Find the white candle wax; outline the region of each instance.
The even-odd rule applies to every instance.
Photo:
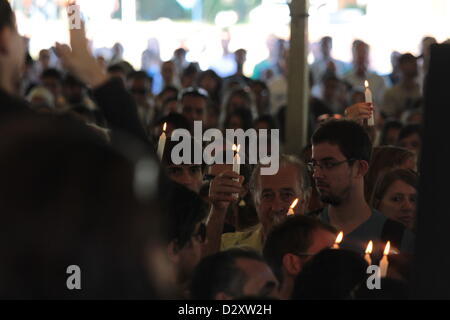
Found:
[[[164,123],[163,130],[162,134],[160,135],[157,150],[157,155],[160,160],[162,160],[164,150],[166,141],[166,136],[165,132],[166,128],[166,123]]]
[[[390,241],[388,241],[384,250],[383,254],[383,258],[381,259],[379,267],[380,267],[380,276],[382,277],[386,277],[388,269],[389,264],[388,260],[388,256],[390,251]]]
[[[371,103],[373,108],[373,103],[372,94],[371,90],[370,90],[368,81],[366,79],[365,84],[365,102],[367,103]],[[371,116],[368,120],[368,125],[370,126],[374,126],[374,112],[372,112]]]

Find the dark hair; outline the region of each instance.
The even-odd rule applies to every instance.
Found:
[[[350,299],[352,291],[363,281],[366,279],[366,272],[368,265],[361,255],[355,252],[341,249],[337,250],[333,249],[326,249],[317,254],[313,259],[305,264],[301,272],[296,279],[292,297],[293,300],[326,300],[330,299],[337,300]]]
[[[254,122],[255,127],[257,123],[261,122],[265,122],[269,124],[269,129],[278,129],[279,127],[279,126],[276,119],[271,115],[267,114],[265,115],[259,116]]]
[[[338,146],[341,152],[347,159],[363,160],[370,162],[371,157],[372,143],[367,133],[363,127],[354,121],[348,120],[334,120],[334,119],[325,122],[315,131],[311,139],[313,145],[327,142]]]
[[[415,154],[407,149],[399,147],[391,146],[381,146],[373,149],[372,158],[370,164],[369,169],[365,177],[365,192],[366,200],[369,201],[371,200],[373,190],[378,179],[387,172],[394,169],[398,168],[403,165],[407,160],[415,158]]]
[[[0,204],[1,212],[8,213],[0,215],[0,255],[2,262],[0,269],[0,299],[108,299],[131,298],[140,299],[156,297],[152,291],[147,266],[145,262],[154,237],[158,234],[158,209],[153,202],[151,207],[143,206],[134,193],[134,180],[135,168],[133,162],[105,142],[85,125],[66,116],[44,115],[35,115],[0,124],[1,137],[0,141],[1,159]],[[70,265],[78,265],[81,269],[82,290],[68,290],[66,283],[69,276],[66,271]]]
[[[61,82],[63,78],[61,72],[56,69],[52,68],[45,69],[42,73],[40,78],[42,79],[47,78],[53,78],[60,82]]]
[[[191,299],[200,300],[213,300],[218,293],[223,292],[232,297],[237,298],[243,296],[243,288],[246,282],[246,274],[236,266],[237,259],[249,259],[264,262],[261,256],[254,251],[235,248],[229,250],[223,251],[206,257],[199,263],[194,272],[190,288]]]
[[[405,300],[409,298],[409,290],[408,286],[405,282],[398,280],[390,278],[380,278],[380,290],[370,290],[364,282],[358,287],[352,295],[352,298],[356,300]]]
[[[416,61],[418,59],[415,56],[410,53],[404,53],[406,54],[402,54],[398,59],[398,65],[404,64],[404,63],[412,61]]]
[[[114,64],[112,65],[107,68],[107,72],[110,73],[119,72],[125,74],[126,74],[126,72],[122,66],[123,65],[118,64]]]
[[[407,169],[397,169],[386,173],[378,179],[378,181],[374,187],[374,190],[371,199],[371,204],[373,208],[378,209],[379,205],[385,194],[388,188],[395,182],[399,180],[411,186],[417,190],[418,186],[418,177],[417,173]]]
[[[302,215],[288,216],[282,223],[274,227],[267,237],[263,251],[263,255],[275,275],[281,284],[283,280],[282,263],[284,255],[290,253],[295,254],[307,252],[313,241],[313,232],[319,229],[323,229],[332,233],[336,233],[336,228],[322,222],[318,219]]]
[[[76,87],[80,87],[84,88],[86,87],[84,83],[83,82],[73,75],[69,74],[67,74],[64,78],[62,84],[65,86]]]
[[[410,136],[410,135],[417,134],[420,136],[421,136],[421,125],[419,124],[410,124],[405,126],[401,129],[401,130],[399,134],[398,141],[399,141]]]
[[[15,22],[14,15],[9,2],[6,0],[0,0],[0,30],[1,30],[5,27],[15,28]]]
[[[196,193],[177,183],[173,182],[170,185],[165,201],[166,211],[167,213],[165,217],[166,221],[167,231],[165,240],[167,244],[174,241],[178,250],[182,249],[191,242],[191,239],[194,234],[196,225],[204,219],[207,214],[204,202]]]
[[[245,131],[253,127],[253,120],[252,113],[249,109],[240,107],[234,110],[230,113],[227,116],[224,123],[224,129],[229,129],[230,127],[229,125],[232,117],[237,117],[241,120],[242,124],[241,128]]]
[[[154,126],[158,126],[166,122],[172,124],[172,126],[176,129],[185,129],[189,131],[191,131],[191,124],[186,118],[186,117],[181,114],[172,112],[165,116],[160,118],[155,122]]]
[[[165,86],[159,94],[158,93],[158,98],[160,98],[165,94],[168,92],[172,92],[174,97],[178,97],[179,90],[175,87],[170,85],[169,86]]]
[[[150,82],[150,87],[153,82],[153,78],[151,76],[150,77],[146,71],[133,71],[129,73],[127,77],[128,80],[146,80]]]
[[[388,131],[392,129],[396,129],[400,130],[403,128],[403,124],[400,121],[393,119],[389,120],[388,120],[384,123],[383,128],[381,132],[380,139],[380,146],[385,145],[387,144],[386,138],[387,140],[387,135]]]

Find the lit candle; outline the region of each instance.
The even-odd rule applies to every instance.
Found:
[[[342,242],[343,238],[343,232],[341,231],[336,238],[335,243],[334,243],[332,248],[335,249],[339,249],[339,244]]]
[[[166,141],[166,132],[165,134],[167,123],[165,122],[163,126],[163,131],[161,135],[160,136],[158,144],[157,153],[158,156],[161,161],[162,159],[164,150]]]
[[[369,89],[369,83],[366,79],[365,84],[365,102],[367,103],[371,103],[373,107],[372,91]],[[370,126],[374,126],[374,113],[373,111],[369,119],[368,120],[368,125]]]
[[[365,256],[364,258],[370,267],[371,263],[372,264],[371,258],[370,254],[371,255],[373,248],[373,244],[372,240],[369,242],[365,251]]]
[[[236,146],[237,145],[233,144],[232,149],[235,153],[234,157],[233,158],[233,171],[237,173],[238,174],[240,174],[240,157],[239,155],[240,145]]]
[[[386,245],[384,250],[383,257],[380,262],[380,271],[381,277],[386,277],[389,263],[388,261],[388,257],[390,249],[390,241],[388,241]]]
[[[294,215],[294,209],[296,206],[299,200],[297,197],[292,203],[289,208],[287,215]]]

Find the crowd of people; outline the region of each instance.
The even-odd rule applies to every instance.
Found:
[[[243,73],[247,50],[240,49],[231,54],[224,49],[224,59],[231,56],[233,60],[204,71],[194,62],[186,62],[186,49],[176,49],[172,60],[164,61],[144,51],[142,70],[137,70],[121,57],[122,47],[117,43],[112,61],[92,55],[83,28],[70,30],[70,45],[56,43],[54,47],[41,50],[37,62],[28,55],[26,42],[18,33],[14,14],[7,0],[0,0],[0,181],[0,258],[0,298],[49,298],[230,299],[407,299],[416,226],[416,204],[420,163],[423,90],[432,38],[424,38],[420,57],[408,53],[392,55],[393,72],[383,77],[370,69],[370,45],[361,40],[355,40],[352,47],[353,61],[349,64],[332,58],[332,38],[321,39],[321,57],[310,66],[309,145],[299,146],[295,154],[282,154],[287,108],[288,43],[280,39],[272,41],[270,57],[256,66],[251,78]],[[193,132],[194,121],[202,121],[203,129],[263,129],[280,131],[280,141],[274,141],[280,148],[279,170],[273,175],[260,174],[266,164],[241,163],[238,175],[231,164],[177,163],[170,157],[177,143],[169,139],[176,128]],[[387,240],[391,243],[388,274],[381,281],[383,290],[369,290],[366,285],[368,264],[363,257],[369,240],[374,244],[372,263],[379,264]],[[81,290],[68,290],[66,269],[75,264],[81,269]],[[168,138],[161,159],[156,154],[158,140],[163,131]],[[373,103],[365,102],[364,83],[367,79],[373,94]],[[333,248],[337,234],[342,231],[344,237],[338,249]],[[292,215],[287,213],[294,199],[299,199]],[[235,66],[232,73],[223,74],[229,63]],[[374,114],[375,126],[368,126],[367,121]],[[55,53],[57,62],[51,67],[50,56]],[[157,67],[144,63],[150,59],[158,63]],[[160,84],[156,87],[153,82],[160,77]],[[223,153],[233,152],[224,147]]]

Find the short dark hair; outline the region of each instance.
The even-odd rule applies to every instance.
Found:
[[[399,141],[409,136],[415,134],[419,134],[417,135],[421,136],[421,125],[419,124],[410,124],[403,127],[400,132],[398,138]]]
[[[343,250],[326,249],[317,254],[313,259],[305,264],[301,272],[297,277],[292,296],[292,300],[325,300],[329,299],[338,300],[350,299],[352,293],[367,276],[366,272],[368,265],[361,255],[353,251]]]
[[[404,127],[403,126],[402,122],[399,121],[394,119],[389,119],[391,120],[386,120],[386,121],[383,126],[383,128],[381,132],[380,141],[380,145],[386,145],[387,143],[386,138],[387,140],[387,135],[388,131],[392,129],[396,129],[400,130]]]
[[[14,15],[9,2],[5,0],[0,0],[0,30],[4,28],[5,27],[15,28],[15,20]]]
[[[400,65],[404,63],[412,61],[416,61],[418,59],[415,56],[410,53],[404,53],[406,54],[402,54],[398,59],[398,64]]]
[[[274,274],[281,284],[283,280],[282,265],[282,261],[285,254],[290,253],[294,254],[307,252],[312,243],[312,235],[315,230],[322,229],[336,234],[336,229],[330,225],[324,223],[318,219],[302,215],[288,216],[281,224],[274,227],[267,237],[263,251],[263,256],[271,268]]]
[[[246,274],[236,266],[237,259],[249,259],[264,262],[261,256],[254,251],[235,248],[229,250],[223,251],[206,257],[199,263],[194,272],[191,283],[190,290],[191,298],[198,300],[213,300],[217,293],[223,292],[230,296],[237,298],[243,295],[243,290],[246,280]]]
[[[334,120],[334,119],[325,122],[316,130],[311,139],[313,145],[315,145],[326,142],[332,144],[337,145],[342,153],[347,159],[364,160],[370,163],[372,147],[372,143],[367,133],[363,127],[354,121],[348,120]]]
[[[124,74],[126,74],[126,72],[123,67],[119,64],[114,64],[112,65],[107,68],[107,72],[110,73],[116,72],[120,72]]]
[[[41,75],[41,79],[48,78],[52,78],[57,80],[60,82],[62,81],[63,77],[61,73],[61,72],[56,69],[52,68],[47,68],[49,69],[44,70]]]
[[[196,225],[205,218],[207,214],[204,202],[196,193],[177,183],[174,182],[170,184],[168,195],[165,201],[167,215],[165,217],[166,229],[167,227],[166,240],[167,244],[173,241],[175,242],[177,249],[181,249],[190,243],[191,239],[194,234]]]
[[[132,72],[128,74],[127,79],[130,80],[135,80],[133,79],[142,80],[148,80],[152,85],[153,81],[153,77],[149,76],[147,72],[145,71],[132,71]]]

